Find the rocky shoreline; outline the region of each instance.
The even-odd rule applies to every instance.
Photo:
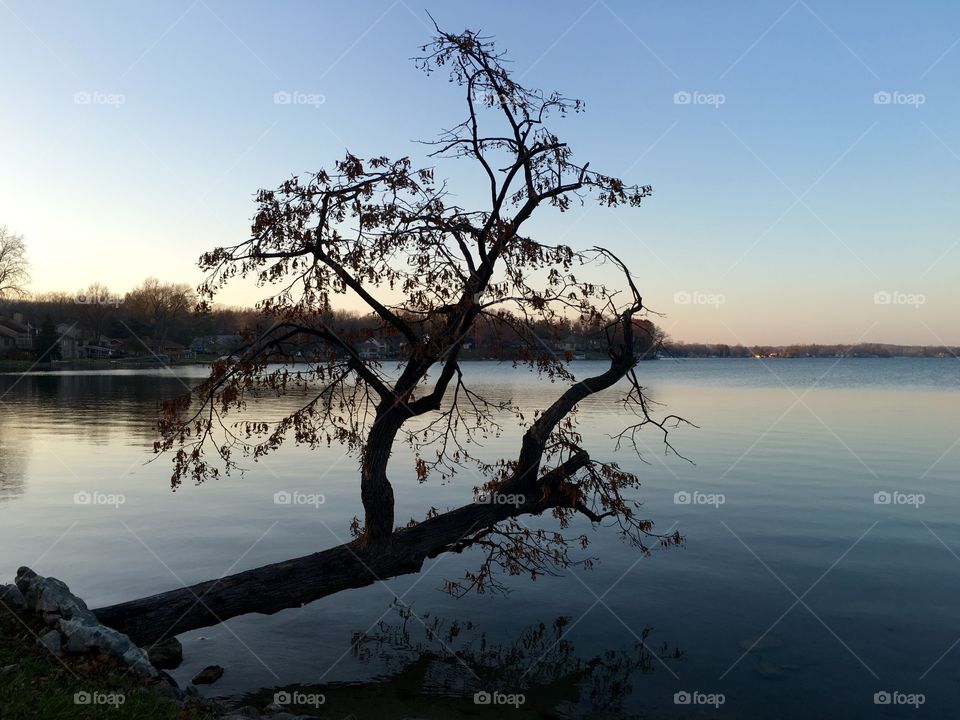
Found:
[[[84,601],[72,593],[64,582],[52,577],[42,577],[26,566],[18,570],[14,584],[0,585],[0,610],[42,620],[42,629],[30,632],[36,636],[38,645],[47,653],[64,661],[94,656],[112,659],[142,683],[143,691],[156,693],[163,701],[184,708],[201,705],[217,720],[313,720],[317,716],[299,715],[285,712],[283,707],[275,704],[268,705],[262,712],[253,706],[229,707],[227,703],[210,701],[200,697],[195,685],[213,683],[223,675],[224,669],[218,666],[205,667],[193,680],[193,684],[184,689],[164,670],[176,668],[182,660],[182,648],[175,638],[168,639],[148,649],[140,648],[127,636],[100,623]],[[16,664],[0,668],[4,674],[17,673]]]

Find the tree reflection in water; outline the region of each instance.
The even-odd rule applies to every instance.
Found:
[[[10,417],[4,412],[0,417],[0,504],[22,494],[25,489],[26,459],[27,454],[21,435],[15,425],[7,421]]]
[[[447,620],[427,613],[415,615],[409,607],[394,602],[395,620],[382,620],[372,631],[353,633],[352,654],[359,662],[380,665],[383,669],[373,681],[283,688],[292,695],[323,694],[326,699],[320,716],[365,718],[400,717],[435,718],[499,717],[509,711],[510,718],[640,718],[625,709],[636,675],[661,671],[683,658],[680,650],[662,642],[654,646],[649,628],[645,628],[629,649],[608,651],[590,658],[581,657],[566,634],[572,625],[568,616],[525,628],[509,642],[494,642],[471,621]],[[473,697],[478,693],[524,696],[518,707],[476,704]],[[254,695],[262,702],[277,689]],[[288,710],[310,713],[308,706]]]

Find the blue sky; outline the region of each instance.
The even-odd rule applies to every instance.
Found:
[[[98,279],[121,293],[149,275],[197,283],[196,257],[207,248],[246,238],[256,189],[274,186],[293,173],[319,169],[344,153],[424,156],[412,140],[429,137],[461,116],[462,96],[441,74],[426,78],[409,60],[430,37],[427,10],[447,29],[475,28],[495,35],[525,83],[585,98],[588,112],[552,125],[592,167],[655,187],[653,197],[639,210],[578,209],[563,217],[549,212],[535,223],[541,239],[611,247],[635,269],[648,306],[666,314],[661,323],[674,338],[728,343],[851,342],[861,340],[923,344],[960,343],[958,324],[960,105],[955,79],[960,68],[960,4],[944,2],[573,2],[219,2],[211,0],[124,3],[0,2],[0,48],[5,102],[0,107],[0,223],[26,235],[36,290],[78,289]],[[473,169],[462,163],[438,166],[466,201],[477,195]],[[314,104],[275,104],[277,91],[314,95]],[[223,300],[239,304],[252,300],[250,288],[237,286]]]

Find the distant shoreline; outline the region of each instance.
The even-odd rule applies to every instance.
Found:
[[[184,359],[165,362],[142,360],[119,360],[78,360],[35,363],[24,360],[8,360],[0,361],[0,374],[7,374],[29,372],[50,372],[84,370],[141,370],[191,366],[208,367],[213,360]],[[934,360],[957,360],[959,356],[950,354],[928,355],[797,355],[744,356],[711,356],[705,355],[685,356],[665,354],[654,359],[662,360],[828,360],[849,359],[866,360],[871,359],[884,360],[900,358]],[[461,363],[514,363],[512,359],[482,358],[463,358]],[[604,362],[604,357],[573,358],[568,362]],[[403,358],[381,358],[375,361],[381,363],[400,362]]]

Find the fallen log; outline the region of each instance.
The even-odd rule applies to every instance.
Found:
[[[513,506],[481,503],[473,503],[433,517],[414,526],[396,531],[388,544],[368,545],[358,540],[305,556],[276,563],[155,595],[94,610],[100,622],[127,635],[142,647],[187,631],[218,624],[236,616],[249,613],[272,614],[285,609],[298,607],[344,590],[359,588],[397,576],[419,572],[425,560],[447,551],[463,549],[463,539],[508,518],[523,514],[538,514],[560,502],[540,499]]]

